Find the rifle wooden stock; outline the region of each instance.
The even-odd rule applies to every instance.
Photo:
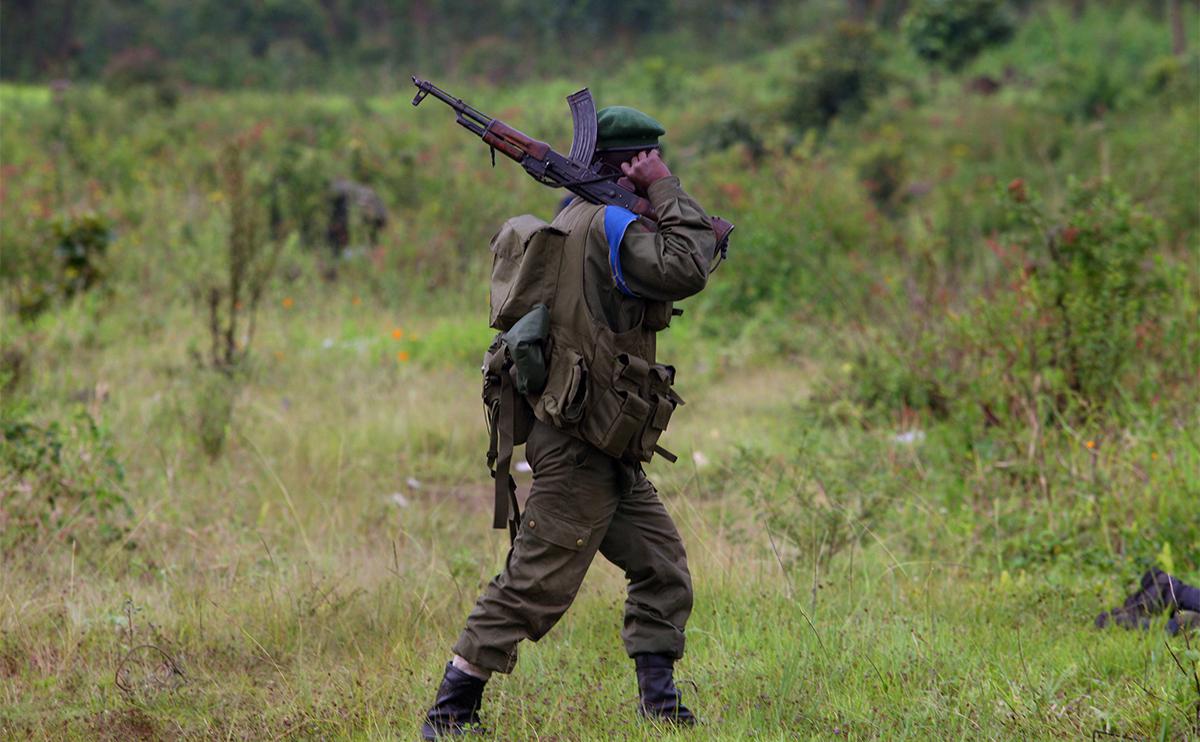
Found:
[[[548,144],[534,139],[497,119],[493,119],[487,128],[482,138],[485,143],[514,160],[520,162],[526,155],[539,160],[544,159],[551,149]]]

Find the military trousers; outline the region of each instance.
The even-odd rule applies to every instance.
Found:
[[[510,673],[517,661],[518,645],[524,639],[538,640],[550,630],[570,606],[597,552],[623,570],[628,583],[622,637],[628,655],[657,652],[678,659],[684,652],[684,628],[692,607],[693,591],[684,548],[678,530],[640,467],[622,463],[584,442],[539,421],[535,423],[525,449],[533,474],[533,485],[504,570],[491,581],[477,601],[452,651],[473,664],[497,672]]]

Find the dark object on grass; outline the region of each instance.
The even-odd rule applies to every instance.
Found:
[[[376,244],[380,233],[387,223],[388,219],[387,211],[382,199],[374,190],[367,186],[347,179],[337,179],[331,184],[329,198],[331,211],[326,234],[329,247],[336,257],[341,255],[344,250],[351,246],[352,238],[351,231],[352,211],[357,211],[361,225],[365,228],[367,241],[372,246]]]
[[[472,676],[455,668],[452,663],[447,663],[444,677],[438,690],[434,705],[429,710],[421,731],[422,739],[429,741],[441,738],[481,734],[485,733],[478,713],[481,707],[482,695],[486,681]]]
[[[1095,619],[1095,625],[1101,629],[1112,623],[1127,629],[1139,628],[1144,629],[1149,627],[1151,617],[1166,611],[1171,615],[1166,628],[1173,635],[1184,629],[1200,626],[1200,588],[1193,587],[1159,569],[1151,569],[1142,576],[1140,589],[1128,597],[1121,606],[1102,613]]]
[[[639,654],[634,657],[639,689],[639,711],[644,717],[654,720],[686,726],[691,726],[697,723],[696,716],[681,702],[681,693],[673,683],[673,668],[674,660],[667,654]]]
[[[967,81],[963,88],[968,92],[988,96],[995,94],[1002,88],[1002,83],[989,75],[980,75]]]

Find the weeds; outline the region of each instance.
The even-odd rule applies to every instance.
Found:
[[[124,468],[115,455],[112,434],[99,426],[91,415],[80,409],[69,422],[35,423],[31,411],[22,405],[2,405],[0,409],[0,494],[0,544],[5,550],[49,541],[80,542],[102,545],[122,539],[134,512],[126,498]]]
[[[251,175],[244,161],[249,140],[241,139],[228,144],[223,154],[221,168],[225,190],[223,197],[229,203],[229,228],[225,258],[224,284],[212,285],[207,292],[209,350],[206,360],[195,354],[198,376],[195,386],[196,432],[202,449],[210,460],[218,457],[223,451],[236,400],[246,370],[245,366],[255,334],[257,313],[266,287],[276,267],[284,242],[268,236],[263,211],[263,188],[250,180]]]

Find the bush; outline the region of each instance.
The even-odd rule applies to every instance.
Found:
[[[1161,264],[1153,258],[1158,236],[1157,222],[1140,210],[1109,181],[1071,185],[1065,211],[1058,219],[1047,214],[1042,204],[1024,192],[1023,184],[1016,180],[1009,187],[1015,243],[1033,260],[1021,269],[1029,281],[1016,292],[1032,309],[1034,351],[1041,364],[1062,374],[1062,380],[1070,390],[1093,404],[1107,402],[1122,386],[1124,372],[1143,355],[1166,291]],[[1021,341],[1008,333],[1009,346]]]
[[[220,274],[206,278],[208,285],[195,287],[207,298],[207,325],[209,344],[207,357],[193,347],[192,353],[198,376],[195,386],[196,431],[201,450],[213,461],[223,452],[234,409],[234,403],[243,382],[256,325],[256,316],[265,290],[274,273],[285,242],[268,235],[269,209],[264,208],[267,178],[262,171],[247,165],[248,156],[258,152],[254,136],[242,136],[226,144],[218,166],[223,180],[224,198],[228,200],[229,229]]]
[[[7,234],[0,262],[0,278],[11,288],[10,301],[21,319],[31,320],[50,308],[55,301],[84,293],[102,284],[106,274],[105,258],[112,240],[112,226],[107,218],[90,211],[79,216],[28,218],[14,229],[12,235]]]
[[[269,216],[272,239],[281,240],[296,232],[304,246],[313,248],[324,245],[326,220],[329,212],[329,186],[333,179],[334,168],[329,155],[326,151],[291,141],[284,143],[276,157],[278,164],[275,169],[269,191]]]
[[[136,91],[148,91],[155,102],[170,109],[178,103],[181,88],[175,65],[156,50],[146,45],[123,50],[114,55],[103,70],[102,77],[105,87],[114,93],[127,94]]]
[[[859,178],[875,203],[882,208],[890,210],[897,206],[902,194],[901,190],[905,183],[907,167],[903,146],[899,140],[887,139],[872,144],[858,151],[855,158]]]
[[[886,47],[876,32],[867,25],[845,22],[837,25],[834,31],[800,53],[798,61],[799,72],[787,113],[791,122],[800,129],[824,129],[835,118],[854,118],[867,110],[870,99],[886,90],[887,79],[883,70]]]
[[[744,117],[737,115],[728,115],[719,119],[702,131],[701,146],[704,152],[719,152],[735,147],[743,147],[753,163],[758,163],[767,153],[767,148],[761,136],[757,133],[753,124]]]
[[[195,437],[200,448],[210,461],[216,460],[224,451],[233,415],[235,399],[240,389],[241,379],[221,370],[201,368],[197,369],[192,385],[194,413]]]
[[[943,65],[952,70],[958,70],[985,49],[1008,40],[1013,34],[1016,25],[1000,0],[922,0],[905,16],[903,30],[911,47],[922,58],[932,63]]]
[[[887,330],[864,336],[850,371],[848,393],[856,404],[879,411],[925,410],[939,417],[958,415],[996,425],[1027,425],[1030,415],[1085,413],[1106,406],[1122,393],[1153,392],[1157,353],[1164,351],[1159,319],[1168,292],[1163,266],[1152,256],[1158,243],[1158,225],[1110,182],[1072,183],[1063,213],[1053,216],[1019,179],[1007,187],[1008,233],[989,242],[1001,263],[1000,283],[972,302],[968,311],[943,317],[897,306]]]
[[[115,456],[111,436],[84,410],[66,423],[54,422],[44,425],[34,423],[28,409],[10,405],[0,411],[0,545],[7,549],[24,542],[55,538],[70,541],[109,543],[124,537],[132,511],[123,494],[124,469]]]
[[[100,282],[103,277],[102,262],[112,238],[112,230],[107,220],[93,213],[88,213],[78,217],[61,219],[54,224],[53,233],[56,240],[54,251],[59,270],[59,289],[62,294],[69,297],[88,290]]]

